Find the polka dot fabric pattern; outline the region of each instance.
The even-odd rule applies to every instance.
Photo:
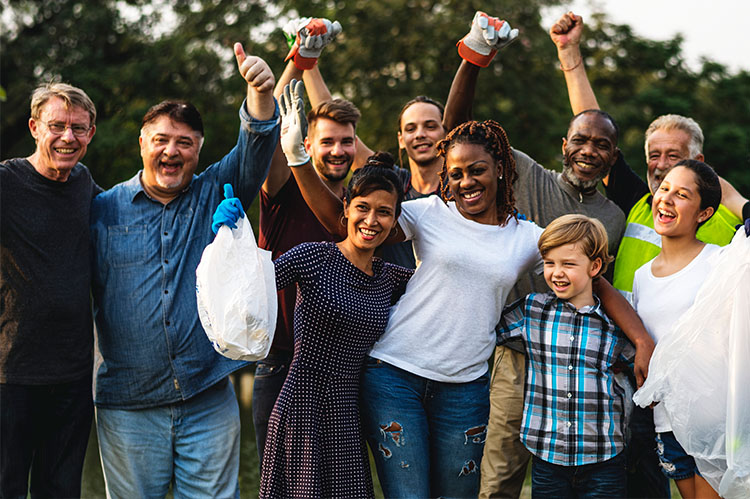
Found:
[[[403,293],[413,271],[374,259],[372,277],[361,271],[345,258],[334,243],[303,243],[275,260],[277,288],[281,289],[295,282],[298,286],[294,320],[294,355],[289,373],[271,415],[263,462],[260,498],[289,497],[301,498],[334,497],[373,497],[373,488],[365,446],[361,435],[358,404],[358,391],[360,371],[368,351],[385,330],[391,306]]]

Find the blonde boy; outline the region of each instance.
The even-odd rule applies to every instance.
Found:
[[[606,232],[600,221],[581,215],[565,215],[551,222],[537,242],[544,262],[544,277],[552,292],[530,294],[507,307],[497,328],[498,344],[521,338],[526,351],[527,363],[524,408],[520,439],[532,454],[532,493],[534,497],[575,497],[582,495],[624,497],[626,483],[623,429],[624,392],[614,381],[613,364],[622,357],[632,358],[634,349],[620,329],[606,316],[592,290],[592,281],[604,272],[612,259],[608,254]]]

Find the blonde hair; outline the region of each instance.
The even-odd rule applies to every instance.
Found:
[[[588,258],[593,261],[599,258],[603,264],[595,277],[597,277],[606,271],[608,264],[612,262],[614,258],[608,254],[608,240],[606,231],[603,225],[599,220],[579,214],[568,214],[557,218],[548,225],[541,235],[538,241],[538,248],[543,258],[552,249],[568,244],[576,244]]]
[[[94,103],[82,89],[65,83],[55,82],[51,82],[38,86],[31,95],[31,117],[35,119],[39,119],[42,107],[46,104],[48,100],[55,97],[60,98],[64,102],[67,109],[74,107],[79,107],[88,112],[90,119],[89,126],[94,126],[96,119],[96,111]]]

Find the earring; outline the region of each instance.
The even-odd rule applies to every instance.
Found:
[[[389,237],[392,237],[396,235],[397,233],[397,227],[394,226],[390,232],[389,235]]]
[[[345,221],[346,217],[342,214],[339,220],[339,223],[344,227],[346,227],[346,223]]]

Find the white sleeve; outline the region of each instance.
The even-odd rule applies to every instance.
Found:
[[[419,228],[418,230],[419,221],[427,210],[432,206],[435,201],[442,203],[442,201],[435,195],[432,196],[406,201],[401,204],[401,213],[398,220],[398,223],[405,235],[406,240],[418,239],[419,235]]]

